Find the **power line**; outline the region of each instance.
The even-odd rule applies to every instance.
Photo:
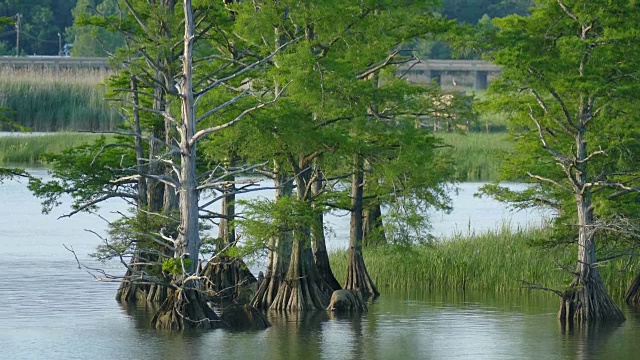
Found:
[[[40,43],[46,43],[57,44],[58,42],[58,40],[49,40],[41,39],[37,37],[23,31],[22,30],[22,35],[28,38],[35,40]]]

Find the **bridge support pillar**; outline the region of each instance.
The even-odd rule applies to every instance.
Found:
[[[474,89],[479,90],[483,90],[487,89],[488,83],[488,72],[486,71],[475,71],[474,82]]]
[[[442,71],[434,70],[428,70],[427,73],[427,82],[430,83],[434,83],[440,86],[441,84]]]

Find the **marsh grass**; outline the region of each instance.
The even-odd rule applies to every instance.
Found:
[[[558,263],[571,269],[575,267],[577,257],[575,247],[557,247],[550,249],[530,245],[532,241],[549,236],[549,229],[512,230],[504,228],[483,234],[469,237],[458,236],[454,238],[428,245],[378,247],[365,249],[364,256],[367,268],[377,286],[398,291],[411,291],[418,289],[425,291],[503,294],[527,290],[522,281],[564,291],[573,278]],[[628,259],[621,258],[615,261],[606,262],[600,266],[601,274],[610,293],[618,299],[622,298],[626,289],[640,269],[637,263],[632,263],[625,273],[620,271]],[[331,253],[331,266],[338,281],[345,279],[347,259],[345,251]]]
[[[467,134],[453,133],[440,133],[436,135],[441,137],[450,148],[446,148],[444,151],[452,156],[454,163],[456,180],[461,181],[492,181],[498,179],[501,162],[500,154],[504,151],[509,150],[512,146],[506,133],[476,133],[472,132]]]
[[[0,72],[0,106],[10,110],[4,115],[21,125],[36,131],[46,132],[57,131],[88,130],[104,130],[113,129],[119,120],[118,114],[112,110],[104,99],[104,88],[102,84],[108,73],[102,70],[80,69],[12,69],[2,68]]]
[[[36,134],[6,135],[0,136],[0,165],[42,165],[41,158],[42,154],[47,153],[60,153],[67,148],[94,141],[98,135],[87,133],[53,133],[49,134]]]

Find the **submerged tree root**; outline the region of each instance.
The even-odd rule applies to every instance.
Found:
[[[208,304],[206,298],[199,288],[197,281],[190,281],[190,287],[181,287],[177,286],[168,290],[168,298],[154,316],[152,320],[152,325],[157,329],[178,330],[182,330],[190,328],[205,330],[226,327],[226,325],[211,308]]]
[[[347,272],[347,279],[344,288],[345,289],[356,291],[360,291],[364,298],[369,297],[377,298],[380,294],[376,287],[367,270],[365,265],[363,256],[356,251],[350,249],[349,254],[349,260]]]
[[[157,306],[165,302],[167,298],[167,287],[159,284],[155,284],[146,282],[142,283],[135,280],[139,277],[134,274],[131,268],[129,268],[120,284],[115,297],[118,302],[130,304],[144,304],[152,306]],[[138,260],[132,259],[131,264]]]
[[[578,277],[571,284],[569,289],[562,294],[560,308],[558,317],[562,323],[574,324],[572,323],[584,324],[588,322],[621,322],[625,320],[623,313],[610,296],[599,278],[595,279],[591,278],[586,279]]]
[[[628,289],[626,293],[624,298],[626,303],[630,305],[640,305],[640,275],[636,276],[634,280]]]
[[[247,267],[242,259],[236,258],[224,257],[218,260],[208,262],[201,274],[206,278],[205,288],[212,291],[217,298],[229,298],[233,300],[243,300],[244,303],[249,302],[251,296],[247,296],[243,296],[250,285],[257,283],[257,280]],[[254,291],[249,291],[251,294],[252,295]]]
[[[250,302],[250,305],[258,309],[264,310],[269,309],[275,298],[278,290],[280,286],[281,281],[280,277],[276,276],[271,276],[267,275],[258,285],[258,288],[254,296]]]
[[[257,309],[249,305],[240,305],[234,304],[224,309],[220,318],[232,329],[237,330],[262,330],[271,326],[271,325],[266,316]]]
[[[329,260],[326,250],[316,251],[314,255],[315,255],[315,263],[320,277],[325,283],[330,296],[333,291],[342,289],[339,283],[336,279],[332,271]]]
[[[151,306],[157,306],[165,302],[167,298],[167,290],[166,286],[156,284],[140,283],[128,280],[123,280],[121,283],[116,295],[116,300],[119,302],[129,304],[143,304]]]
[[[362,296],[360,291],[346,290],[340,290],[334,291],[331,297],[327,310],[331,311],[340,312],[362,312],[367,310],[367,306]]]
[[[300,278],[293,280],[286,280],[281,283],[276,296],[270,308],[272,310],[302,311],[309,310],[324,310],[327,298],[314,282],[304,278]]]

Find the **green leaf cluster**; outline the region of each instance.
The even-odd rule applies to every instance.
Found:
[[[162,263],[162,270],[174,276],[179,276],[184,274],[183,269],[189,269],[193,264],[193,260],[188,259],[167,258]]]

